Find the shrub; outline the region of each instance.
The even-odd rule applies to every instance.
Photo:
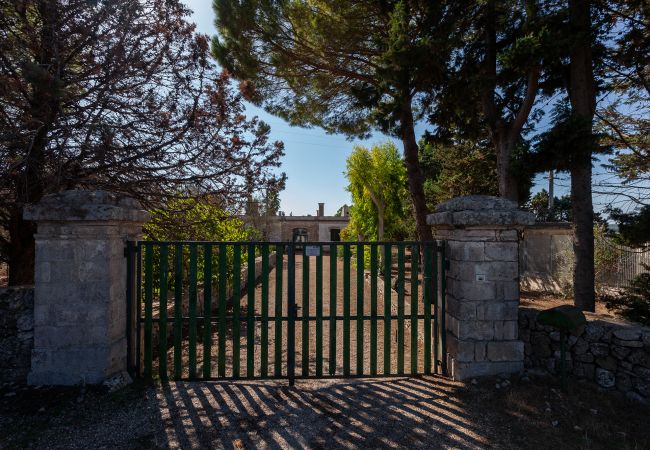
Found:
[[[151,210],[152,218],[144,227],[145,241],[250,241],[259,237],[258,231],[246,226],[242,220],[229,214],[209,199],[195,198],[174,198],[170,200],[162,207]],[[175,281],[173,274],[175,255],[175,246],[171,245],[168,252],[168,287],[173,290]],[[204,263],[203,246],[199,245],[197,249],[197,283],[202,284],[204,280]],[[153,264],[154,284],[160,277],[160,246],[153,246]],[[233,273],[234,250],[232,246],[226,246],[226,264],[228,279],[232,279]],[[187,275],[189,270],[189,247],[184,244],[182,261],[184,278],[184,285],[188,283]],[[215,282],[218,271],[216,267],[216,255],[213,254],[212,278]],[[246,247],[243,245],[241,258],[244,265],[247,258]]]
[[[650,325],[650,272],[646,272],[638,275],[631,281],[629,286],[625,288],[621,294],[617,295],[609,295],[604,297],[607,307],[619,311],[621,315],[630,320],[641,323],[646,325]],[[645,269],[650,270],[650,266],[644,265]]]

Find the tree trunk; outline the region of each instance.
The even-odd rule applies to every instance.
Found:
[[[412,108],[410,100],[406,100],[402,106],[401,115],[401,133],[404,150],[404,157],[410,193],[413,205],[416,223],[417,234],[420,241],[424,242],[433,241],[432,229],[426,222],[428,211],[425,198],[423,184],[423,176],[419,162],[418,147],[415,135]]]
[[[384,209],[383,205],[379,206],[380,205],[376,205],[378,209],[378,230],[377,228],[378,241],[382,241],[384,238],[384,227],[385,229],[384,220]]]
[[[486,3],[485,22],[485,57],[483,62],[482,75],[484,79],[484,84],[481,103],[484,115],[489,127],[492,142],[495,147],[497,158],[497,171],[499,186],[499,196],[519,203],[519,185],[517,175],[512,172],[511,162],[517,142],[534,105],[539,85],[539,79],[541,70],[539,64],[528,69],[526,84],[526,93],[513,119],[506,119],[496,101],[498,89],[498,73],[497,28],[498,18],[495,0],[491,0]],[[537,16],[535,1],[526,0],[526,20],[530,21]]]
[[[34,283],[34,267],[35,249],[34,234],[37,228],[33,222],[23,221],[22,216],[23,209],[17,206],[11,213],[9,224],[9,236],[10,244],[8,247],[8,258],[9,272],[8,282],[9,286],[29,285]]]
[[[591,155],[586,155],[579,167],[574,167],[571,171],[571,196],[573,212],[573,246],[575,255],[574,282],[574,305],[584,311],[595,311],[595,283],[594,250],[593,212],[592,197],[592,168]]]
[[[518,203],[519,199],[518,180],[512,173],[511,160],[516,145],[516,141],[508,136],[504,131],[494,134],[493,141],[496,148],[497,160],[497,171],[499,187],[499,195],[504,198],[514,201]]]
[[[584,311],[595,311],[594,248],[592,189],[591,183],[592,171],[592,149],[588,140],[584,140],[577,152],[571,172],[571,189],[574,235],[573,244],[576,261],[574,272],[574,305]],[[570,67],[569,96],[572,108],[572,116],[583,130],[577,130],[581,137],[592,134],[592,126],[595,109],[595,83],[592,64],[590,0],[569,0],[569,24],[576,37],[570,53]]]
[[[8,249],[9,276],[8,281],[9,286],[33,284],[34,278],[35,242],[36,223],[22,220],[23,206],[40,201],[46,189],[45,170],[45,154],[50,130],[60,109],[59,62],[58,43],[56,33],[60,27],[58,19],[58,4],[54,2],[40,1],[38,5],[39,16],[43,22],[39,44],[42,51],[40,58],[40,67],[47,67],[39,77],[30,83],[33,94],[30,101],[32,105],[26,127],[34,139],[25,143],[24,154],[24,169],[15,175],[12,180],[15,197],[13,207],[10,212],[8,227],[9,242]]]

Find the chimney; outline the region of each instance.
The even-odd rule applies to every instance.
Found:
[[[343,207],[343,217],[348,217],[349,215],[349,208],[347,204],[344,204]]]
[[[324,203],[318,203],[318,215],[319,217],[323,217],[324,215]]]

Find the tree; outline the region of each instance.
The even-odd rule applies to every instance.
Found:
[[[624,244],[633,247],[642,247],[647,246],[650,241],[650,205],[645,205],[636,211],[625,213],[620,209],[611,207],[608,211],[611,219],[617,223],[618,227],[618,239]]]
[[[454,197],[474,194],[493,195],[498,195],[498,181],[496,171],[496,158],[493,146],[485,140],[477,142],[470,140],[458,139],[447,145],[434,141],[428,142],[424,138],[420,145],[420,158],[425,176],[424,189],[428,207],[433,210],[436,205]]]
[[[72,188],[98,188],[128,193],[152,207],[171,195],[196,195],[210,193],[226,205],[243,200],[258,189],[279,190],[283,184],[285,175],[273,173],[283,152],[282,143],[268,143],[269,127],[256,119],[246,120],[241,97],[230,89],[228,76],[218,72],[210,59],[208,37],[194,33],[194,25],[187,22],[189,11],[178,0],[120,0],[96,2],[84,0],[0,0],[0,194],[1,256],[9,262],[9,284],[31,283],[33,279],[34,224],[22,220],[23,205],[39,201],[44,194]]]
[[[527,198],[529,192],[520,190],[530,185],[531,172],[522,169],[519,164],[526,149],[522,136],[531,117],[535,118],[534,106],[540,90],[553,89],[549,73],[553,70],[545,64],[554,44],[547,30],[559,19],[553,8],[540,8],[535,0],[513,1],[471,1],[472,6],[463,24],[464,32],[462,45],[457,49],[453,63],[449,65],[445,83],[435,102],[429,121],[438,128],[433,136],[445,143],[451,138],[459,134],[465,140],[480,142],[486,131],[493,146],[496,157],[499,196],[523,203]]]
[[[218,202],[208,196],[196,197],[185,197],[171,198],[161,206],[151,209],[152,219],[143,226],[145,238],[149,240],[160,241],[170,240],[177,241],[189,240],[194,241],[200,240],[207,241],[246,241],[255,236],[256,231],[247,227],[242,220],[233,216],[218,206]]]
[[[618,29],[617,35],[610,39],[610,46],[604,56],[602,75],[605,79],[607,89],[614,95],[608,96],[609,101],[596,110],[598,130],[604,134],[604,143],[613,147],[616,153],[611,162],[611,168],[619,179],[609,179],[594,186],[599,193],[613,196],[635,207],[642,207],[650,204],[650,188],[647,184],[650,180],[650,71],[648,67],[650,63],[650,8],[647,2],[642,0],[602,2],[601,8],[605,8]]]
[[[592,154],[594,150],[592,129],[596,103],[596,84],[592,53],[593,37],[590,0],[569,0],[569,25],[575,35],[570,51],[568,94],[571,107],[571,122],[575,128],[575,134],[583,138],[576,140],[574,160],[571,170],[571,197],[573,208],[574,230],[573,243],[576,260],[574,272],[574,301],[576,306],[584,310],[593,312],[595,308],[594,251],[592,184]]]
[[[374,145],[371,149],[361,146],[356,146],[348,157],[346,163],[346,177],[349,183],[347,189],[351,193],[353,204],[350,210],[350,221],[345,234],[359,236],[363,240],[374,240],[383,241],[385,237],[394,238],[404,230],[402,224],[408,213],[408,207],[405,202],[408,196],[406,172],[398,150],[392,142]]]
[[[321,127],[329,132],[340,132],[352,136],[366,136],[374,129],[389,133],[402,141],[412,204],[420,240],[432,239],[431,229],[426,223],[427,211],[414,124],[427,106],[423,101],[442,82],[460,29],[458,22],[465,14],[464,7],[446,2],[390,1],[386,2],[317,0],[293,2],[214,0],[218,36],[213,39],[213,53],[222,65],[242,81],[252,101],[295,125]]]
[[[570,222],[572,219],[572,208],[570,196],[565,195],[560,198],[554,197],[553,207],[549,207],[549,194],[544,188],[541,191],[535,194],[527,204],[528,209],[535,214],[537,221],[544,222]]]

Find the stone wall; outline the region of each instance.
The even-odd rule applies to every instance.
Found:
[[[449,374],[455,379],[461,380],[475,377],[517,372],[523,369],[523,344],[518,337],[517,319],[519,300],[519,274],[518,249],[520,232],[522,228],[535,222],[532,213],[519,210],[516,203],[500,198],[485,196],[467,196],[453,199],[437,206],[435,213],[428,216],[428,223],[434,226],[436,238],[445,240],[450,267],[446,272],[446,321],[447,365]]]
[[[34,341],[34,291],[33,287],[23,287],[21,288],[6,288],[0,289],[0,383],[9,382],[25,383],[31,366],[31,353]]]
[[[587,314],[587,324],[584,329],[568,338],[567,369],[574,377],[593,381],[603,388],[619,390],[632,400],[650,404],[650,327],[605,319],[595,314]],[[540,325],[536,320],[539,310],[531,308],[519,308],[519,338],[524,341],[525,367],[529,369],[536,369],[552,373],[558,373],[560,361],[560,334],[549,327]]]
[[[570,290],[572,283],[572,269],[574,258],[572,243],[572,231],[570,223],[537,223],[525,228],[519,250],[519,255],[522,289],[530,291],[548,292],[562,294]]]
[[[8,268],[6,264],[0,262],[0,288],[6,287],[8,283]]]
[[[26,206],[23,211],[24,220],[37,221],[37,232],[35,236],[34,346],[27,383],[33,385],[59,385],[98,384],[127,368],[126,315],[126,259],[124,253],[126,241],[140,239],[142,226],[150,217],[136,200],[117,194],[101,191],[67,191],[45,196],[39,203]]]

